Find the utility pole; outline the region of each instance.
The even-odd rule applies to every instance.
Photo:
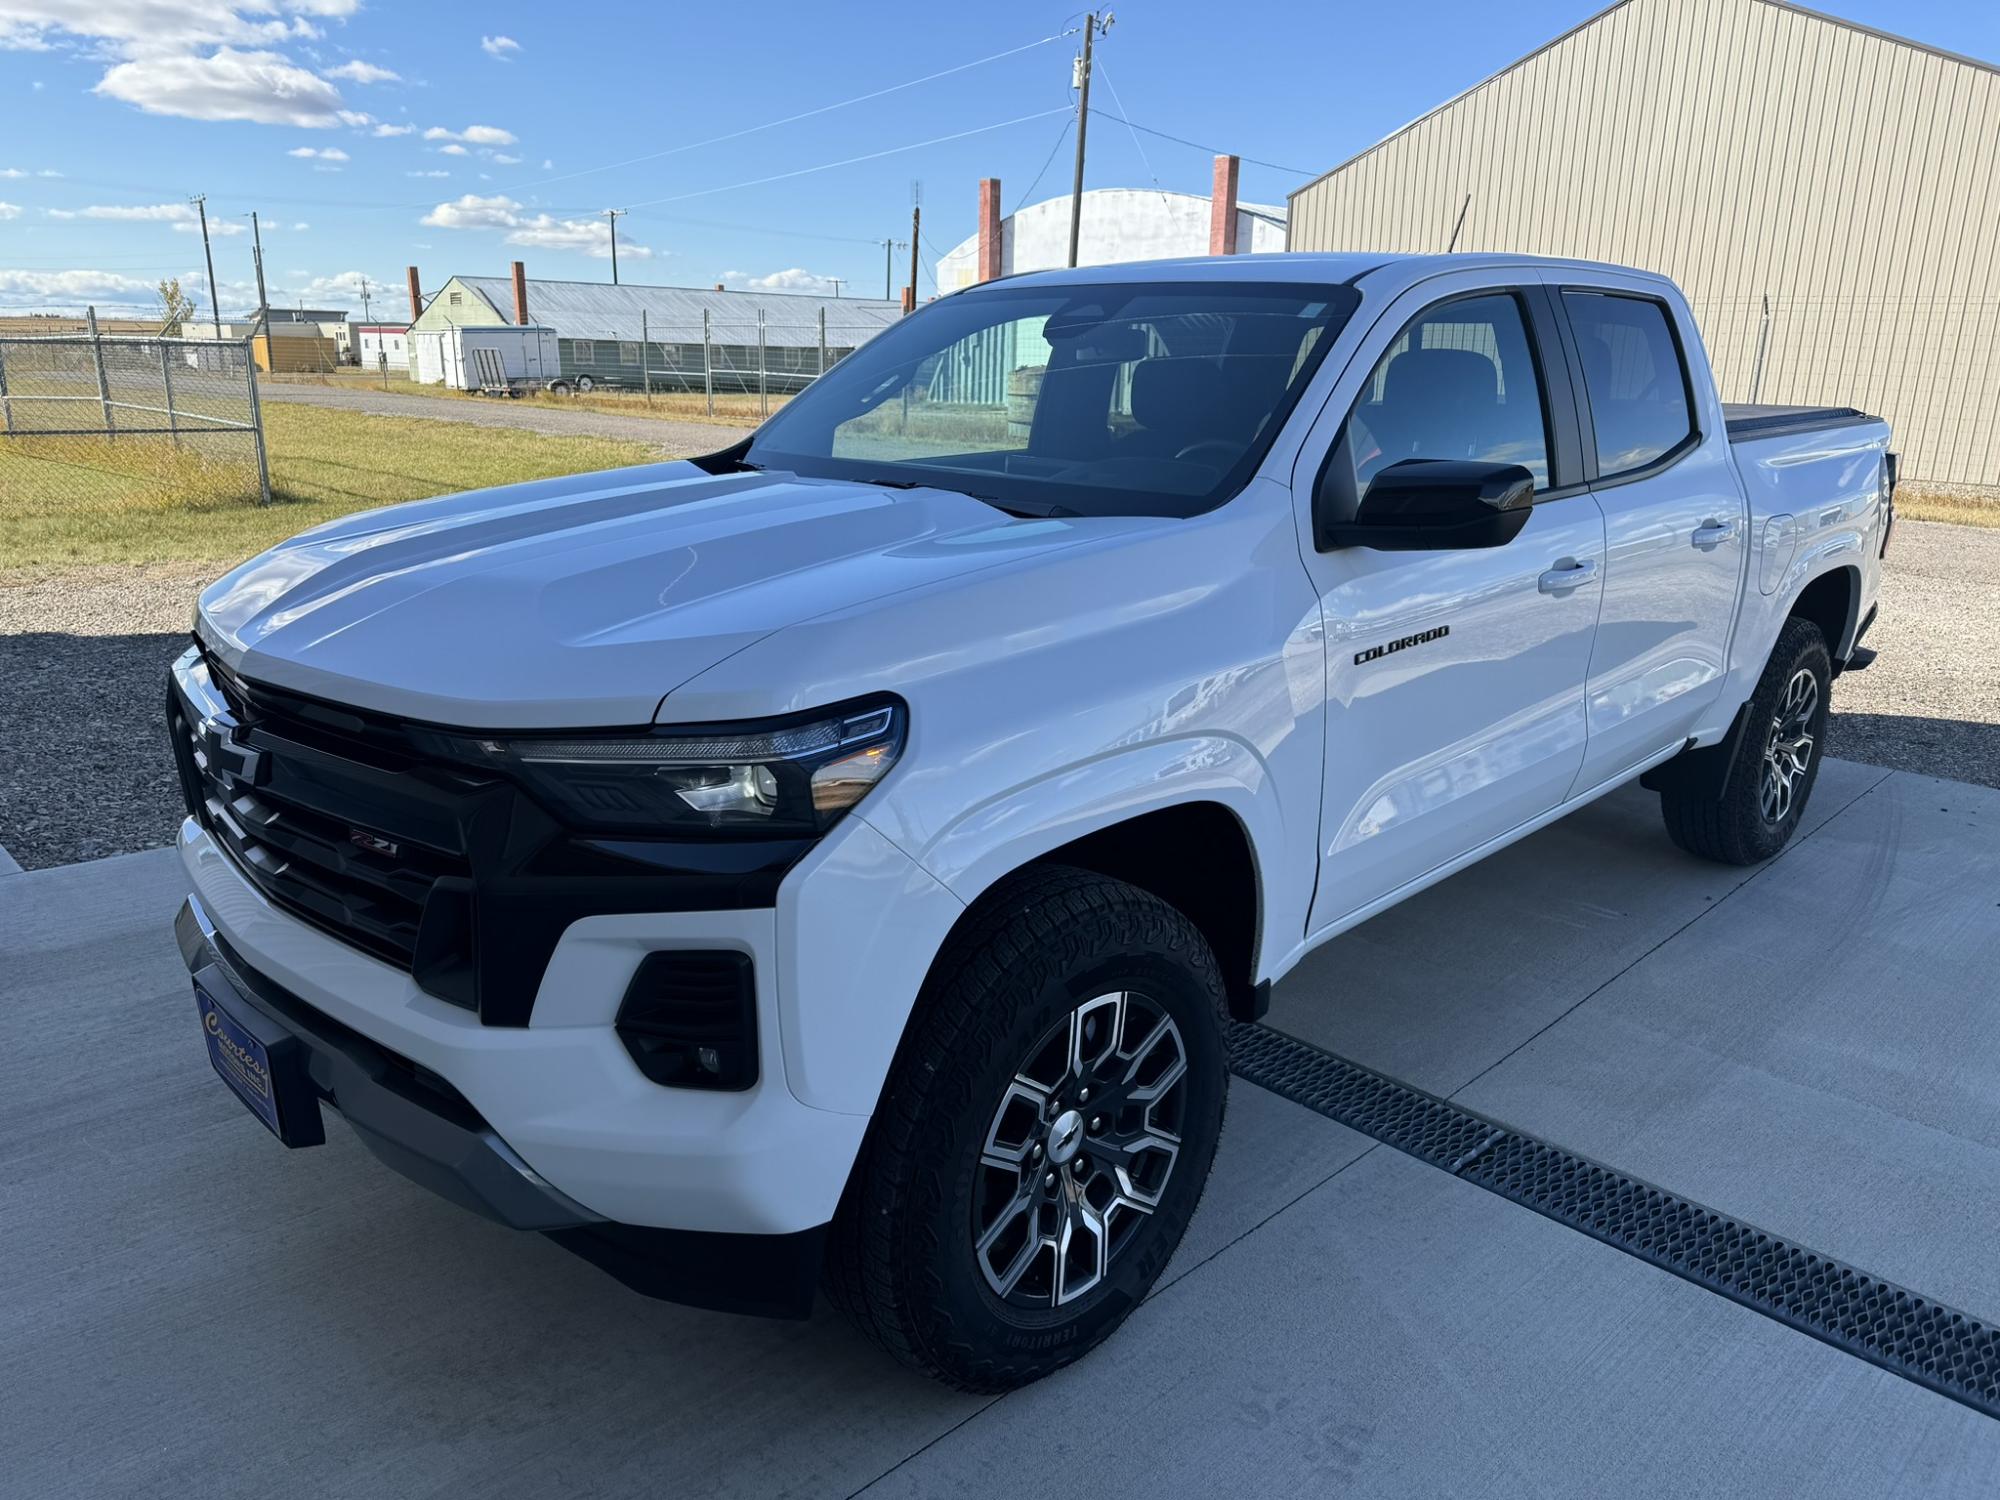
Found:
[[[625,210],[607,209],[604,212],[608,222],[610,231],[610,252],[613,285],[619,284],[616,235],[616,218],[625,214]]]
[[[881,242],[885,252],[884,301],[891,300],[893,296],[893,252],[895,244],[892,238],[886,238]]]
[[[921,186],[915,188],[916,196],[912,213],[912,239],[910,243],[910,299],[909,310],[914,311],[917,299],[921,210]]]
[[[845,278],[833,277],[827,277],[833,286],[833,297],[837,300],[840,295],[840,288],[842,283]]]
[[[1097,14],[1087,14],[1081,58],[1077,66],[1077,85],[1079,92],[1077,116],[1077,134],[1068,253],[1068,264],[1072,269],[1077,265],[1081,206],[1084,183],[1086,137],[1092,64],[1093,36],[1097,26]]]
[[[198,209],[203,242],[214,331],[217,341],[221,339],[219,312],[219,301],[213,269],[212,255],[205,213],[205,195],[195,195],[190,200]]]
[[[360,280],[360,296],[363,303],[364,324],[370,323],[370,296],[368,280],[364,274]]]
[[[261,253],[261,238],[257,215],[254,210],[251,214],[253,229],[253,253],[259,297],[259,324],[265,336],[267,370],[275,374],[275,359],[268,319],[268,304],[265,283],[264,266]]]

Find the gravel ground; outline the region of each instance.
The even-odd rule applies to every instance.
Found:
[[[553,409],[528,401],[453,399],[352,388],[266,383],[260,385],[260,398],[267,402],[303,404],[383,415],[418,418],[492,427],[511,427],[555,436],[597,436],[652,443],[677,456],[715,452],[742,439],[751,429],[706,423],[624,415],[586,409],[572,410]]]
[[[105,567],[20,581],[0,575],[0,846],[31,870],[170,843],[179,820],[181,799],[163,727],[165,676],[169,663],[187,644],[195,596],[220,569],[207,563]]]
[[[179,795],[161,725],[164,670],[185,643],[194,597],[218,568],[184,565],[109,567],[11,582],[0,574],[0,845],[31,869],[169,843],[179,818]],[[1871,643],[1882,655],[1873,669],[1844,676],[1835,687],[1829,751],[1848,759],[2000,787],[2000,657],[1991,648],[2000,635],[2000,531],[1909,522],[1898,528]]]

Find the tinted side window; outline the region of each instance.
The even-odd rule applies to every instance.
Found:
[[[1577,343],[1595,435],[1599,476],[1608,477],[1652,463],[1682,443],[1693,430],[1684,367],[1664,306],[1649,299],[1604,293],[1569,291],[1562,295]]]
[[[1544,400],[1520,304],[1509,294],[1455,300],[1425,311],[1397,337],[1375,368],[1349,416],[1345,430],[1346,450],[1354,464],[1357,496],[1379,470],[1404,459],[1470,459],[1523,465],[1533,474],[1538,491],[1549,486],[1548,445]]]

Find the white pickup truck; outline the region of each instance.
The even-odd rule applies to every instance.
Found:
[[[1895,484],[1886,424],[1847,409],[1724,409],[1682,296],[1663,278],[1608,266],[1520,258],[1267,255],[1023,275],[943,298],[858,350],[739,445],[707,458],[510,486],[371,512],[313,530],[237,568],[201,596],[193,647],[174,665],[167,712],[190,813],[179,841],[193,893],[175,923],[216,1071],[288,1146],[318,1143],[329,1105],[392,1167],[498,1222],[544,1232],[642,1291],[713,1307],[802,1316],[819,1286],[901,1360],[965,1388],[1004,1389],[1064,1365],[1108,1335],[1160,1274],[1198,1203],[1224,1116],[1227,1034],[1311,948],[1635,777],[1660,792],[1668,836],[1693,855],[1746,864],[1785,846],[1815,783],[1833,677],[1864,664]]]

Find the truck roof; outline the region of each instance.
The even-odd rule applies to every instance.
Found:
[[[1512,253],[1394,254],[1379,252],[1314,253],[1284,252],[1247,255],[1187,257],[1022,273],[965,289],[969,293],[996,286],[1100,285],[1109,282],[1182,281],[1320,283],[1329,285],[1356,284],[1381,273],[1395,273],[1393,279],[1402,285],[1455,271],[1497,267],[1558,267],[1584,272],[1658,277],[1657,273],[1600,262]]]

